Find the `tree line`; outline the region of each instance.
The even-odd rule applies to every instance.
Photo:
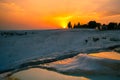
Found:
[[[94,29],[103,30],[120,30],[120,23],[111,22],[107,24],[102,24],[95,21],[90,21],[86,24],[80,24],[80,22],[79,22],[76,24],[72,25],[71,22],[68,22],[68,26],[67,24],[68,29],[73,29],[86,28]]]

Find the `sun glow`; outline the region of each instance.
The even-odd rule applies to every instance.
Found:
[[[63,21],[60,22],[61,24],[60,23],[61,27],[65,29],[66,27],[67,29],[67,23],[69,22],[65,21],[61,22]]]
[[[53,18],[56,23],[57,24],[59,24],[57,25],[61,27],[59,28],[65,28],[63,29],[67,28],[68,21],[69,23],[71,20],[72,24],[72,25],[77,24],[79,22],[82,24],[86,23],[90,20],[95,20],[99,19],[99,14],[95,13],[90,13],[89,15],[89,13],[85,15],[83,14],[69,14],[71,15],[66,14],[62,14],[55,16],[53,16]],[[59,16],[62,15],[64,16]]]
[[[55,20],[59,23],[57,24],[61,26],[60,27],[65,29],[66,27],[67,29],[67,25],[69,21],[74,17],[72,16],[65,16],[61,17],[55,17]]]

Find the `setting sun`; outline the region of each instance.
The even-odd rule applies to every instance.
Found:
[[[67,28],[67,22],[61,22],[61,24],[60,24],[62,28]]]
[[[74,17],[72,16],[63,16],[61,17],[57,17],[53,18],[57,21],[57,23],[60,27],[65,29],[66,27],[67,29],[67,25],[69,21]]]

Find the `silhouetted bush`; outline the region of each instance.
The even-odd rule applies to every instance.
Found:
[[[100,30],[107,30],[108,29],[106,24],[104,24],[102,25]]]
[[[93,38],[94,43],[95,42],[99,40],[99,38]]]
[[[110,38],[110,41],[120,41],[120,39],[118,38]]]
[[[87,24],[83,24],[82,26],[81,24],[81,28],[89,28]]]
[[[88,40],[85,40],[85,43],[88,43]]]
[[[106,37],[102,37],[102,39],[108,39]]]

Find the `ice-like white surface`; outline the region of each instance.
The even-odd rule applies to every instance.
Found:
[[[0,36],[0,71],[7,70],[5,69],[10,69],[16,66],[17,65],[25,62],[35,58],[51,57],[55,56],[56,55],[60,55],[64,54],[64,52],[76,51],[81,52],[89,51],[97,49],[106,48],[110,46],[117,45],[119,45],[120,43],[120,31],[102,31],[92,30],[92,29],[87,30],[81,29],[83,30],[77,29],[79,30],[74,29],[76,30],[53,30],[29,31],[25,31],[29,34],[21,36],[16,35],[4,37],[5,36]],[[99,38],[99,40],[95,41],[94,42],[93,38]],[[15,31],[18,32],[25,32],[23,31]],[[115,40],[118,39],[118,41],[114,41],[114,39],[115,37]],[[89,69],[90,68],[84,67],[85,68]],[[91,65],[91,67],[93,66],[95,65]],[[100,66],[96,67],[99,68],[99,67]],[[113,40],[110,39],[112,38]],[[91,64],[90,62],[89,64]],[[84,56],[83,57],[84,59]]]

